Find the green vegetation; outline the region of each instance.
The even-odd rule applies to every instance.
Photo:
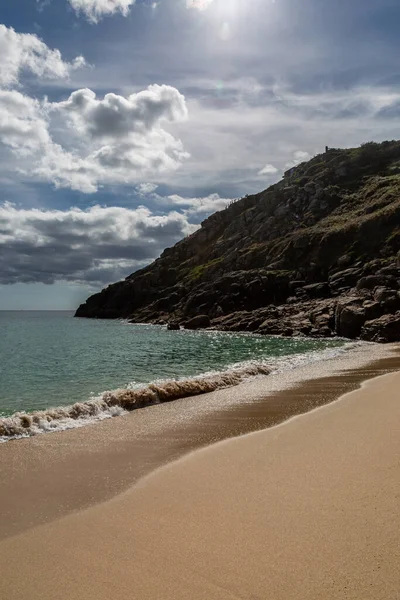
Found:
[[[208,217],[199,230],[164,253],[155,263],[130,277],[123,290],[113,285],[80,309],[80,316],[133,316],[139,320],[154,322],[165,318],[165,310],[156,304],[161,299],[167,299],[165,306],[177,318],[196,313],[199,308],[212,317],[284,302],[291,290],[289,283],[299,282],[322,284],[322,293],[326,293],[331,276],[345,269],[363,270],[364,275],[375,274],[381,267],[388,267],[396,272],[400,250],[400,141],[379,144],[369,143],[354,149],[331,149],[296,167],[291,175],[264,191],[238,200],[224,210]]]
[[[222,262],[223,258],[218,258],[213,260],[212,260],[207,263],[196,266],[191,269],[186,277],[192,282],[197,280],[203,277],[206,271]]]

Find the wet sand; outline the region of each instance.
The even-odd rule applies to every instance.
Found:
[[[400,587],[400,440],[400,373],[392,373],[373,379],[337,401],[272,428],[208,446],[156,470],[123,493],[105,502],[5,539],[0,544],[0,567],[3,591],[8,600],[27,598],[35,600],[104,600],[109,598],[155,600],[234,600],[318,600],[322,599],[398,600]],[[358,386],[362,367],[322,379],[306,381],[284,392],[271,391],[269,398],[277,404],[280,396],[285,408],[274,412],[273,420],[288,415],[291,394],[310,408],[322,396],[327,403],[341,388]],[[394,355],[376,362],[364,371],[364,379],[383,371],[398,368],[398,357]],[[232,414],[245,408],[230,406],[227,429],[240,420]],[[256,409],[246,411],[250,421],[266,418],[264,409],[260,417]]]
[[[219,441],[270,427],[291,417],[327,403],[358,387],[362,381],[400,369],[400,354],[398,345],[385,346],[367,345],[356,348],[342,357],[303,367],[281,374],[258,378],[236,387],[138,410],[126,416],[108,420],[83,428],[0,444],[0,540],[20,533],[113,498],[159,467],[177,459],[191,451]]]

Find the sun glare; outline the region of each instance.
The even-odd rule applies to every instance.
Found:
[[[230,14],[235,12],[238,8],[239,4],[239,0],[186,0],[187,8],[196,9],[200,11],[204,11],[212,6],[217,12],[225,14]]]
[[[205,10],[212,4],[213,0],[187,0],[187,8],[196,9],[201,11]]]

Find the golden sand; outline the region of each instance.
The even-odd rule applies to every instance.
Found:
[[[319,600],[323,599],[398,600],[400,596],[400,373],[377,377],[335,402],[272,428],[209,446],[155,471],[121,494],[105,502],[37,527],[30,527],[0,543],[1,588],[7,600],[71,600],[135,599],[152,600],[232,600]],[[56,457],[56,462],[66,475],[69,463]],[[31,479],[25,488],[31,492],[37,483]],[[79,465],[76,461],[74,468],[79,480]]]

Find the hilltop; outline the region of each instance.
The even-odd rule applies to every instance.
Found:
[[[266,334],[360,337],[371,341],[398,341],[400,335],[400,141],[372,143],[354,149],[331,149],[289,170],[281,181],[260,193],[243,198],[205,220],[198,231],[166,250],[152,264],[90,297],[76,312],[76,316],[95,318],[128,318],[135,322],[161,323],[174,322],[196,327],[190,320],[201,315],[196,324],[227,330],[255,331]]]

